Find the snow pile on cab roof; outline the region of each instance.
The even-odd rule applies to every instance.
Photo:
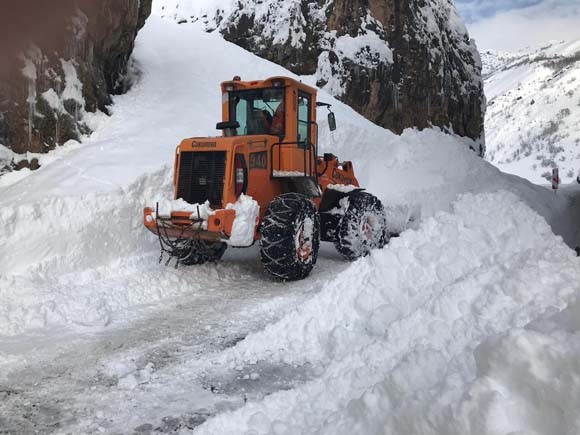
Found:
[[[545,221],[513,194],[501,192],[463,196],[454,204],[452,213],[441,212],[423,222],[418,230],[406,232],[401,238],[393,240],[390,247],[356,263],[339,275],[308,302],[262,332],[250,336],[215,362],[240,368],[262,362],[323,367],[322,376],[292,390],[279,392],[230,413],[219,415],[200,428],[199,433],[224,434],[322,434],[385,433],[430,434],[501,433],[542,429],[542,415],[530,421],[522,417],[543,409],[551,418],[555,414],[547,405],[537,406],[536,392],[542,389],[547,396],[563,397],[562,384],[547,382],[547,375],[570,363],[557,354],[551,359],[536,361],[544,342],[517,331],[549,310],[563,310],[573,298],[580,278],[576,257],[551,231]],[[507,419],[496,411],[507,405],[514,411],[514,400],[519,407],[514,418]],[[511,379],[502,374],[498,367],[504,360],[508,363]],[[516,373],[525,362],[523,355],[535,356],[528,364],[524,373]],[[569,372],[575,382],[574,392],[580,392],[576,370]],[[580,428],[570,415],[568,427]],[[487,340],[500,338],[496,348]],[[567,346],[559,340],[559,348]]]

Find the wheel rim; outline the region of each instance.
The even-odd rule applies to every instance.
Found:
[[[373,239],[373,230],[370,217],[368,216],[364,216],[361,225],[361,234],[365,237],[367,241],[372,241]]]
[[[379,235],[376,229],[378,224],[378,220],[376,216],[372,214],[366,213],[362,218],[360,224],[360,233],[362,236],[362,240],[365,245],[371,248],[378,244]]]
[[[297,259],[303,263],[308,263],[311,259],[313,247],[312,248],[313,232],[313,224],[310,219],[306,219],[301,222],[297,232],[295,240],[296,252]]]

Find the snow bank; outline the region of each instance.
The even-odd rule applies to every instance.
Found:
[[[255,229],[260,211],[259,204],[252,197],[241,194],[236,203],[227,205],[225,209],[230,209],[235,210],[236,214],[232,228],[232,232],[227,242],[230,246],[239,247],[247,247],[253,244],[254,242]]]
[[[0,207],[0,225],[6,230],[0,241],[0,335],[12,335],[30,328],[41,328],[50,325],[68,323],[89,324],[93,323],[106,324],[113,313],[141,303],[156,300],[166,295],[161,289],[172,293],[173,289],[148,283],[145,274],[140,285],[133,287],[123,284],[122,270],[137,268],[144,255],[158,251],[158,242],[143,229],[143,204],[153,203],[161,197],[171,195],[172,176],[169,165],[158,173],[142,177],[125,190],[119,189],[107,194],[88,194],[78,197],[48,197],[40,202],[16,204]],[[98,288],[98,281],[119,274],[118,287]],[[155,267],[156,261],[150,257],[146,262]]]
[[[478,427],[481,421],[488,432],[499,433],[528,433],[553,434],[580,433],[580,423],[578,416],[580,389],[580,336],[577,331],[571,334],[564,331],[548,334],[522,329],[516,329],[504,335],[493,343],[486,343],[476,350],[475,355],[477,371],[477,378],[470,386],[465,397],[456,408],[460,420],[459,429],[469,430]]]
[[[247,338],[215,362],[239,369],[265,361],[270,364],[312,365],[321,368],[321,376],[293,390],[276,393],[233,412],[218,416],[199,429],[199,433],[224,434],[308,433],[327,434],[377,433],[436,434],[495,433],[499,417],[476,410],[481,403],[470,401],[466,393],[476,386],[482,373],[479,366],[495,354],[483,352],[483,342],[527,325],[548,310],[562,311],[575,296],[580,276],[575,255],[551,231],[545,221],[513,194],[502,192],[462,196],[452,207],[452,213],[439,213],[423,222],[418,230],[407,232],[392,241],[390,247],[350,266],[309,301],[278,322]],[[517,371],[520,348],[504,345],[493,352],[513,362]],[[520,412],[536,410],[533,401],[522,400],[521,406],[530,408]]]
[[[207,200],[204,204],[191,204],[180,198],[176,200],[163,200],[157,203],[153,208],[157,207],[158,216],[164,218],[170,218],[173,212],[191,212],[190,219],[206,220],[215,213]]]
[[[483,193],[500,189],[510,191],[521,198],[538,213],[547,219],[556,233],[564,235],[568,226],[575,225],[568,214],[568,201],[563,195],[556,195],[550,190],[533,184],[516,176],[506,174],[479,158],[469,147],[476,145],[473,141],[445,134],[435,128],[422,131],[405,130],[401,137],[372,124],[361,122],[361,119],[346,112],[339,104],[335,108],[339,129],[329,133],[325,120],[319,120],[321,148],[320,153],[331,152],[339,156],[340,160],[351,160],[360,185],[380,198],[396,226],[404,228],[404,216],[416,218],[431,216],[441,210],[450,211],[452,203],[463,193]],[[570,246],[575,246],[576,240],[567,240]]]

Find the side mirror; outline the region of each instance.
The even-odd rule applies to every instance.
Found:
[[[329,162],[331,161],[336,157],[331,153],[324,153],[324,154],[323,158],[325,162]]]
[[[216,128],[218,130],[235,129],[240,128],[240,126],[239,122],[235,121],[224,121],[226,122],[221,122],[217,123]]]
[[[337,128],[335,115],[333,112],[329,112],[328,117],[328,122],[330,131],[335,131]]]
[[[228,121],[224,122],[221,122],[216,125],[216,129],[221,130],[223,130],[224,134],[224,136],[229,137],[236,136],[237,134],[237,129],[241,127],[240,126],[239,122],[235,121]]]

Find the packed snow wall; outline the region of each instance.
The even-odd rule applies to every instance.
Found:
[[[68,0],[56,2],[44,0],[8,2],[0,7],[0,27],[3,32],[0,45],[0,143],[18,154],[29,152],[45,152],[89,130],[83,121],[83,112],[107,111],[107,105],[111,104],[111,95],[125,90],[123,80],[138,31],[144,24],[151,11],[152,0],[142,0],[138,2],[130,0]]]
[[[300,75],[314,75],[318,85],[352,107],[368,119],[398,133],[409,127],[425,128],[433,124],[479,141],[482,154],[484,150],[483,122],[485,106],[479,54],[451,0],[415,0],[402,2],[397,0],[279,0],[264,2],[257,0],[214,0],[201,2],[192,0],[158,0],[154,6],[155,13],[174,19],[180,23],[195,22],[202,24],[206,31],[218,30],[226,39],[262,57],[279,64]]]

